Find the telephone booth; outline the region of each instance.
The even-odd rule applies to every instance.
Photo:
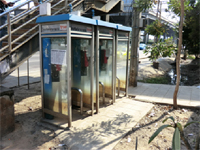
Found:
[[[117,29],[117,25],[115,24],[99,20],[97,20],[96,33],[96,49],[95,53],[96,63],[96,79],[97,96],[96,98],[99,103],[99,97],[103,98],[101,99],[104,104],[106,99],[108,102],[110,99],[112,103],[115,102],[115,90],[114,92],[115,86],[115,80],[116,76],[115,71],[115,30]]]
[[[130,59],[129,47],[130,43],[130,35],[131,27],[121,26],[123,25],[118,25],[116,32],[116,69],[116,88],[118,92],[118,96],[120,95],[120,91],[124,92],[124,95],[128,96],[128,75],[129,67],[128,69],[130,62],[129,63]]]
[[[41,74],[42,96],[42,103],[43,117],[46,121],[55,123],[58,119],[59,125],[63,123],[70,127],[72,120],[72,104],[80,107],[82,113],[83,107],[89,108],[93,115],[94,108],[94,104],[96,101],[96,92],[94,78],[94,25],[96,25],[96,20],[91,19],[79,16],[68,14],[63,14],[61,15],[51,16],[47,16],[39,17],[36,22],[40,24],[39,27],[40,40],[41,64]]]

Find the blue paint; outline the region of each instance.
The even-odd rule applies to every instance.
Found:
[[[130,27],[119,25],[117,25],[117,29],[119,30],[126,31],[132,31],[132,28]]]
[[[92,10],[92,17],[96,16],[95,15],[95,12],[93,8]]]
[[[45,99],[47,99],[48,100],[51,95],[52,91],[52,87],[51,72],[51,39],[49,38],[42,38],[42,62],[43,78],[44,94]],[[49,81],[48,83],[46,82],[45,84],[45,76],[47,79],[47,75],[49,77]]]
[[[73,78],[72,78],[73,80],[73,87],[80,87],[81,85],[80,86],[81,82],[81,55],[80,51],[81,51],[80,39],[72,39],[72,58],[73,66],[72,65],[73,72],[73,76],[72,74]]]
[[[117,24],[112,23],[100,20],[96,20],[96,25],[101,26],[112,28],[117,29]]]
[[[70,10],[71,13],[72,11],[72,4],[69,4]]]
[[[66,20],[73,21],[87,24],[96,25],[96,20],[85,17],[75,15],[69,14],[60,14],[62,15],[48,16],[41,16],[37,18],[36,23],[42,23],[51,22],[64,21],[68,21]]]

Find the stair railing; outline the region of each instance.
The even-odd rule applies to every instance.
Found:
[[[6,57],[10,55],[10,53],[14,52],[15,51],[20,47],[31,39],[40,32],[39,31],[37,28],[40,26],[38,25],[37,24],[14,40],[12,40],[12,34],[16,33],[19,29],[21,29],[26,25],[34,21],[40,16],[39,14],[27,21],[18,27],[16,29],[12,30],[12,25],[17,23],[24,19],[25,18],[30,14],[33,14],[39,7],[39,5],[37,6],[30,7],[30,2],[31,4],[32,0],[28,0],[16,6],[1,14],[0,13],[0,17],[1,17],[5,15],[7,16],[7,23],[3,24],[5,25],[0,26],[0,29],[7,27],[7,34],[0,38],[0,41],[2,41],[7,38],[8,38],[8,44],[0,49],[0,53],[2,53],[6,50],[8,50],[1,58],[0,56],[0,61],[4,59]],[[35,29],[37,29],[35,33],[34,33],[29,37],[18,45],[16,47],[12,48],[12,45],[16,43],[24,37]],[[27,5],[27,9],[15,15],[14,18],[12,18],[10,17],[13,11],[15,13],[16,9],[17,10]],[[79,4],[80,2],[81,1],[75,0],[70,3],[67,5],[71,4],[73,8],[77,6],[77,2]],[[52,9],[56,9],[56,6],[62,3],[63,2],[65,2],[65,0],[61,0],[59,1],[50,8]],[[54,13],[51,15],[55,15],[66,9],[66,6],[64,6]],[[47,0],[44,2],[53,2],[53,0]],[[81,0],[82,3],[84,1],[82,0]]]

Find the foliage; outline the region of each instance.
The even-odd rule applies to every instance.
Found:
[[[164,120],[163,119],[163,123],[169,119],[171,119],[173,122],[172,126],[170,123],[170,125],[166,124],[168,125],[164,125],[158,128],[153,134],[150,138],[148,142],[148,143],[152,142],[157,135],[165,128],[169,127],[173,127],[175,129],[172,141],[172,150],[180,150],[180,139],[182,139],[186,146],[188,150],[192,148],[191,147],[188,142],[186,138],[184,136],[183,129],[182,125],[178,122],[177,123],[171,115],[170,117],[169,117]],[[200,122],[196,121],[191,122],[187,123],[184,127],[185,128],[191,124],[195,123],[199,123],[200,125]],[[197,146],[196,149],[198,149]],[[200,141],[195,141],[198,142]],[[199,136],[198,134],[197,136]]]
[[[174,54],[177,49],[175,44],[173,43],[172,38],[168,38],[170,39],[167,39],[164,41],[163,42],[161,38],[157,43],[152,44],[152,46],[147,46],[145,50],[144,51],[145,54],[147,55],[149,52],[150,54],[149,60],[155,61],[160,57],[168,57],[166,56],[170,57],[173,53]]]
[[[170,83],[169,79],[164,76],[157,76],[159,77],[145,78],[142,80],[137,80],[140,82],[148,83],[161,84],[169,84]]]
[[[180,0],[170,0],[170,2],[168,2],[168,8],[177,15],[180,16],[181,10],[181,5]],[[185,15],[190,9],[191,11],[193,4],[194,6],[195,1],[196,0],[184,0],[184,11]]]
[[[153,35],[159,38],[159,36],[166,32],[166,25],[165,24],[160,22],[159,20],[155,20],[152,24],[148,25],[147,26],[145,30],[146,32],[147,33],[151,35]]]
[[[188,54],[187,59],[192,59],[192,60],[196,58],[191,55],[189,55]]]
[[[200,24],[199,20],[200,16],[200,0],[193,8],[193,9],[189,11],[186,15],[185,19],[185,23],[183,29],[184,30],[183,35],[183,44],[188,51],[189,54],[194,54],[196,57],[197,58],[200,53],[199,47],[200,49]]]
[[[136,0],[134,1],[133,2],[133,7],[136,7],[140,9],[140,11],[144,11],[149,9],[152,8],[152,7],[154,3],[154,1],[152,0]]]

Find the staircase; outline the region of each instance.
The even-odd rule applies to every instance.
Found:
[[[37,10],[40,6],[31,6],[31,0],[28,0],[20,4],[1,14],[0,13],[0,17],[7,16],[7,23],[1,26],[0,25],[0,29],[7,27],[7,34],[0,38],[0,41],[2,41],[2,46],[0,50],[0,83],[4,79],[17,68],[25,61],[29,58],[36,52],[39,50],[39,25],[35,23],[37,18],[39,15]],[[104,15],[108,13],[112,9],[116,6],[118,7],[120,0],[62,0],[46,0],[42,2],[47,2],[51,3],[51,15],[55,15],[59,14],[68,13],[70,9],[69,5],[73,11],[81,11],[82,16],[92,16],[91,9],[94,9],[98,15]],[[23,8],[26,6],[26,9]],[[19,1],[21,0],[16,0]]]

